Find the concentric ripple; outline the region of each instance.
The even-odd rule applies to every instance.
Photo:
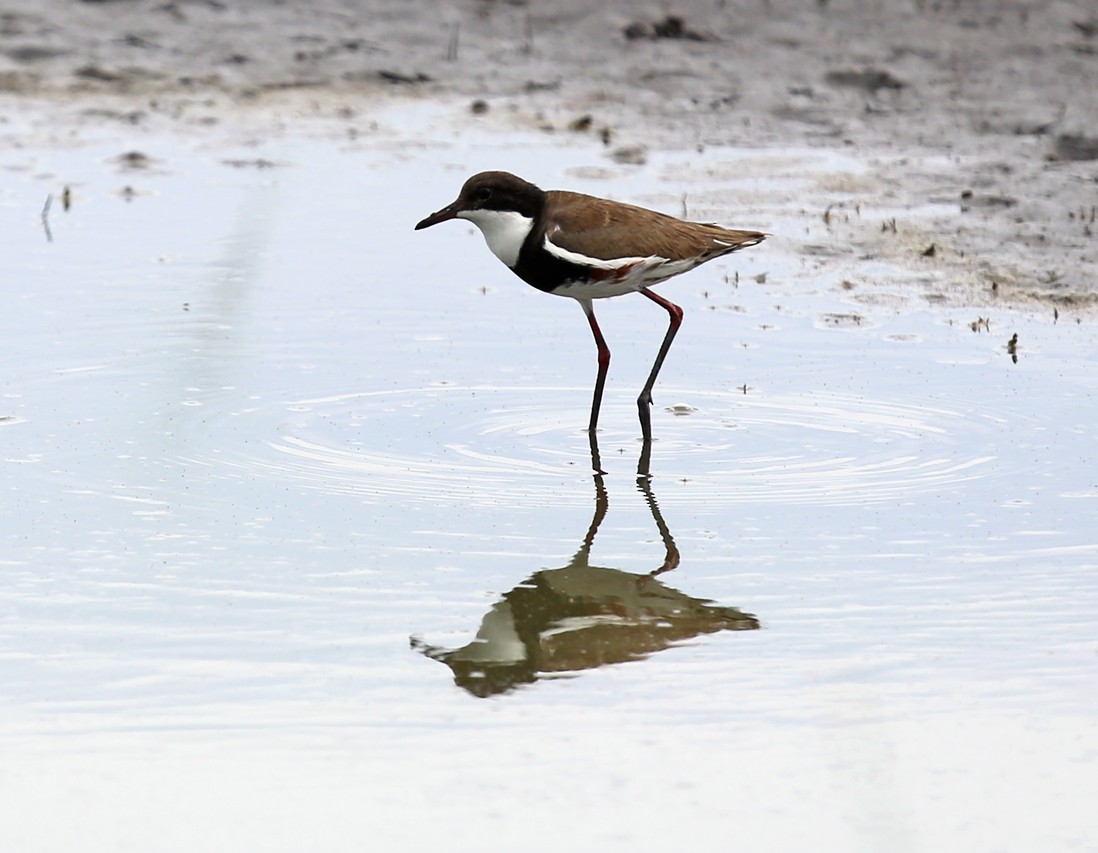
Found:
[[[270,455],[218,462],[303,482],[319,490],[377,498],[468,504],[533,506],[588,498],[570,485],[591,470],[584,410],[575,403],[586,398],[580,389],[434,386],[303,400],[285,405],[279,436],[266,442]],[[995,417],[950,409],[824,393],[790,396],[665,389],[661,395],[669,404],[654,412],[653,477],[689,481],[689,493],[708,505],[770,502],[844,505],[891,501],[908,494],[932,491],[999,473],[991,448],[1003,422]],[[599,438],[603,466],[611,475],[632,473],[640,450],[634,404],[627,400],[606,401]],[[677,397],[691,404],[670,403]]]

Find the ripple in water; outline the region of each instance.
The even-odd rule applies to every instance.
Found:
[[[587,395],[575,388],[435,387],[325,397],[294,402],[282,410],[281,437],[266,443],[270,456],[233,459],[218,453],[217,464],[249,469],[252,473],[291,478],[328,493],[478,505],[538,506],[549,500],[585,503],[587,494],[570,486],[590,470],[585,411],[574,403]],[[692,487],[684,492],[709,506],[767,502],[848,505],[887,501],[989,476],[998,470],[986,450],[1002,422],[994,417],[948,409],[824,393],[789,397],[664,389],[661,396],[669,401],[677,392],[693,404],[657,407],[651,469],[655,478],[687,479]],[[629,473],[640,450],[633,403],[606,401],[599,438],[604,466],[611,474]]]

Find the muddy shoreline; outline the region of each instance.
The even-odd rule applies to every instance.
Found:
[[[643,165],[648,150],[701,146],[829,148],[858,156],[867,169],[805,198],[781,200],[788,210],[801,206],[807,235],[799,249],[824,261],[878,259],[928,270],[957,287],[930,287],[927,296],[980,304],[1033,304],[1081,313],[1098,303],[1098,18],[1085,2],[778,2],[679,1],[670,7],[655,4],[471,2],[446,7],[398,2],[241,3],[126,0],[45,3],[16,0],[0,16],[0,134],[11,149],[105,137],[138,147],[145,134],[171,132],[236,141],[288,134],[354,137],[375,133],[378,108],[429,102],[447,106],[455,132],[466,126],[594,135],[608,164]]]

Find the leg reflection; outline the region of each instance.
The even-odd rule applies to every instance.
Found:
[[[476,696],[498,695],[543,678],[645,657],[684,640],[716,631],[758,629],[759,621],[747,612],[688,595],[665,584],[656,577],[679,566],[680,553],[658,506],[647,474],[637,476],[637,484],[659,532],[665,550],[662,564],[644,575],[589,563],[593,544],[608,514],[609,498],[595,440],[591,441],[595,499],[593,516],[577,552],[564,567],[535,571],[498,600],[483,617],[475,639],[459,648],[443,648],[412,637],[412,646],[421,653],[450,667],[457,685]]]
[[[641,474],[637,479],[637,486],[643,495],[659,531],[665,550],[665,558],[663,564],[658,568],[649,573],[650,578],[679,567],[681,557],[673,537],[664,519],[652,490],[650,477]]]

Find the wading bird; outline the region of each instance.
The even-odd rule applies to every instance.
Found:
[[[650,373],[637,401],[643,440],[651,442],[650,408],[652,387],[683,318],[683,309],[648,288],[721,256],[760,243],[767,235],[756,231],[730,230],[716,225],[689,222],[640,207],[568,191],[546,191],[508,172],[488,171],[468,178],[455,201],[416,224],[416,231],[452,219],[465,219],[480,228],[490,250],[519,277],[542,292],[575,298],[585,312],[598,349],[598,369],[588,429],[595,434],[611,354],[595,318],[593,300],[638,292],[664,308],[671,320]]]

